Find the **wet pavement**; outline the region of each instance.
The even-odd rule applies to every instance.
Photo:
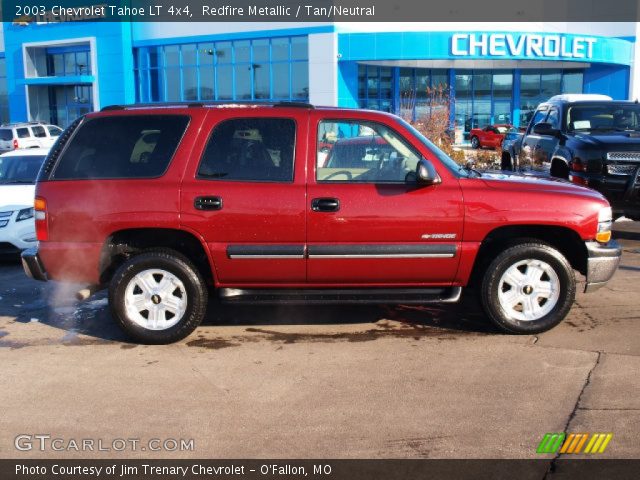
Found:
[[[568,318],[552,331],[536,336],[500,335],[488,324],[474,298],[467,295],[459,305],[436,307],[397,306],[345,307],[251,307],[211,305],[205,323],[183,342],[167,346],[141,346],[129,342],[112,321],[104,291],[80,303],[73,296],[80,287],[27,280],[16,260],[0,262],[0,401],[3,413],[0,440],[0,458],[74,458],[149,457],[149,451],[15,450],[14,438],[21,434],[46,434],[64,439],[187,438],[195,440],[192,451],[154,452],[155,457],[218,458],[268,457],[285,458],[424,458],[428,457],[533,458],[540,439],[547,432],[613,432],[605,457],[640,457],[640,321],[638,287],[640,283],[640,223],[616,222],[616,235],[625,249],[620,269],[607,287],[589,295],[580,294]]]

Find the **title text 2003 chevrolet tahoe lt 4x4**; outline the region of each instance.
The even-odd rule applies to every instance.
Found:
[[[183,105],[111,107],[81,118],[64,132],[40,171],[35,204],[39,249],[22,254],[26,272],[33,277],[109,286],[109,303],[116,321],[137,341],[162,344],[184,338],[198,326],[205,314],[209,290],[227,302],[406,303],[455,302],[463,287],[476,281],[486,315],[505,332],[537,333],[557,325],[567,315],[576,294],[575,269],[585,274],[587,291],[605,284],[615,271],[622,253],[611,237],[611,208],[601,194],[566,182],[483,174],[458,166],[409,124],[390,114],[296,104],[278,104],[270,106]]]

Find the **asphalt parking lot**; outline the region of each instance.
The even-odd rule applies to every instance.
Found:
[[[612,432],[614,437],[602,457],[640,458],[640,291],[640,223],[617,222],[615,235],[625,247],[621,267],[608,287],[590,295],[579,294],[572,312],[558,328],[538,336],[508,336],[493,332],[471,298],[456,306],[422,308],[397,306],[302,308],[212,307],[205,324],[186,340],[170,346],[140,346],[127,342],[111,319],[103,292],[81,303],[74,299],[75,287],[27,280],[17,262],[7,260],[0,265],[0,403],[2,407],[0,458],[121,458],[125,457],[190,458],[535,458],[538,443],[546,432]],[[105,439],[127,438],[194,439],[191,451],[63,451],[15,450],[15,437],[40,434],[67,439]]]

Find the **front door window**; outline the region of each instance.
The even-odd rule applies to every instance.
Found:
[[[317,157],[316,179],[320,182],[377,183],[404,183],[416,170],[420,156],[402,139],[397,134],[387,127],[378,123],[363,121],[323,121],[319,127],[319,141]]]

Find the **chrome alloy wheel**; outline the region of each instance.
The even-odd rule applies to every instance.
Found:
[[[140,272],[129,281],[125,291],[125,307],[128,317],[139,326],[149,330],[165,330],[171,328],[181,320],[187,309],[187,294],[183,282],[175,275],[165,270],[159,269],[148,269]]]
[[[498,298],[500,306],[509,318],[522,321],[534,321],[542,318],[553,310],[559,300],[560,292],[560,280],[554,269],[546,262],[536,259],[527,259],[516,263],[510,266],[501,277],[498,286]]]

